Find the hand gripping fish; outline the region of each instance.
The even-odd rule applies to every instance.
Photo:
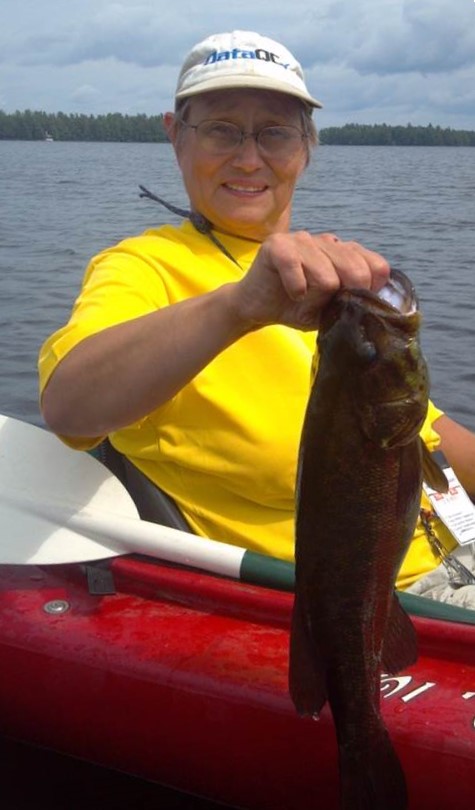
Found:
[[[412,536],[419,511],[423,475],[434,488],[445,491],[448,484],[418,436],[427,412],[429,381],[418,338],[420,318],[413,286],[404,274],[393,270],[388,285],[379,295],[368,291],[341,289],[322,313],[318,339],[319,366],[309,399],[302,434],[298,466],[296,532],[296,586],[290,642],[290,693],[298,713],[316,716],[328,699],[333,714],[339,750],[341,801],[343,810],[404,810],[408,802],[404,774],[380,714],[380,672],[393,674],[417,660],[416,632],[394,593],[395,578]]]

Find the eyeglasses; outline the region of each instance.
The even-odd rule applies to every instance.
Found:
[[[200,146],[208,153],[214,155],[223,155],[230,154],[242,144],[246,138],[254,138],[262,155],[272,158],[283,158],[292,156],[297,150],[307,136],[298,128],[290,125],[284,125],[266,126],[255,132],[246,133],[233,123],[216,120],[205,120],[196,125],[191,125],[181,120],[182,125],[195,131]]]

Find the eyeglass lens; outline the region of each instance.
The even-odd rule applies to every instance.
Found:
[[[211,121],[204,121],[194,127],[202,146],[210,152],[221,153],[231,151],[240,145],[244,139],[251,137],[255,139],[261,151],[270,154],[280,154],[294,151],[302,141],[303,135],[298,128],[288,125],[279,125],[265,127],[254,133],[245,133],[236,125],[229,122]]]

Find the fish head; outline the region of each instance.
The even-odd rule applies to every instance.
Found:
[[[320,359],[319,366],[331,367],[333,375],[338,374],[339,383],[347,394],[346,400],[357,415],[361,430],[367,438],[382,447],[391,447],[409,443],[418,433],[426,416],[429,390],[429,377],[419,340],[421,318],[414,289],[408,278],[399,271],[392,271],[388,285],[379,294],[366,290],[342,288],[327,306],[322,314],[318,337]]]

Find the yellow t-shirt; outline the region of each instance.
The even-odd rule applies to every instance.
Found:
[[[311,361],[315,350],[316,332],[305,333],[283,326],[269,326],[248,334],[220,354],[171,400],[134,424],[110,434],[111,443],[175,500],[194,532],[289,560],[294,558],[294,490],[298,446],[309,389]],[[44,343],[39,358],[40,388],[44,388],[56,365],[82,340],[103,329],[146,314],[173,303],[214,290],[225,283],[238,281],[251,265],[259,247],[257,243],[219,233],[219,239],[239,263],[239,267],[214,246],[208,236],[199,234],[188,221],[179,227],[165,226],[125,240],[95,257],[87,268],[82,289],[68,322]],[[436,564],[425,537],[416,536],[401,571],[400,586],[405,587]],[[432,450],[439,441],[430,424],[441,414],[431,406],[422,434]],[[85,450],[99,443],[103,437],[63,438],[72,448]]]

